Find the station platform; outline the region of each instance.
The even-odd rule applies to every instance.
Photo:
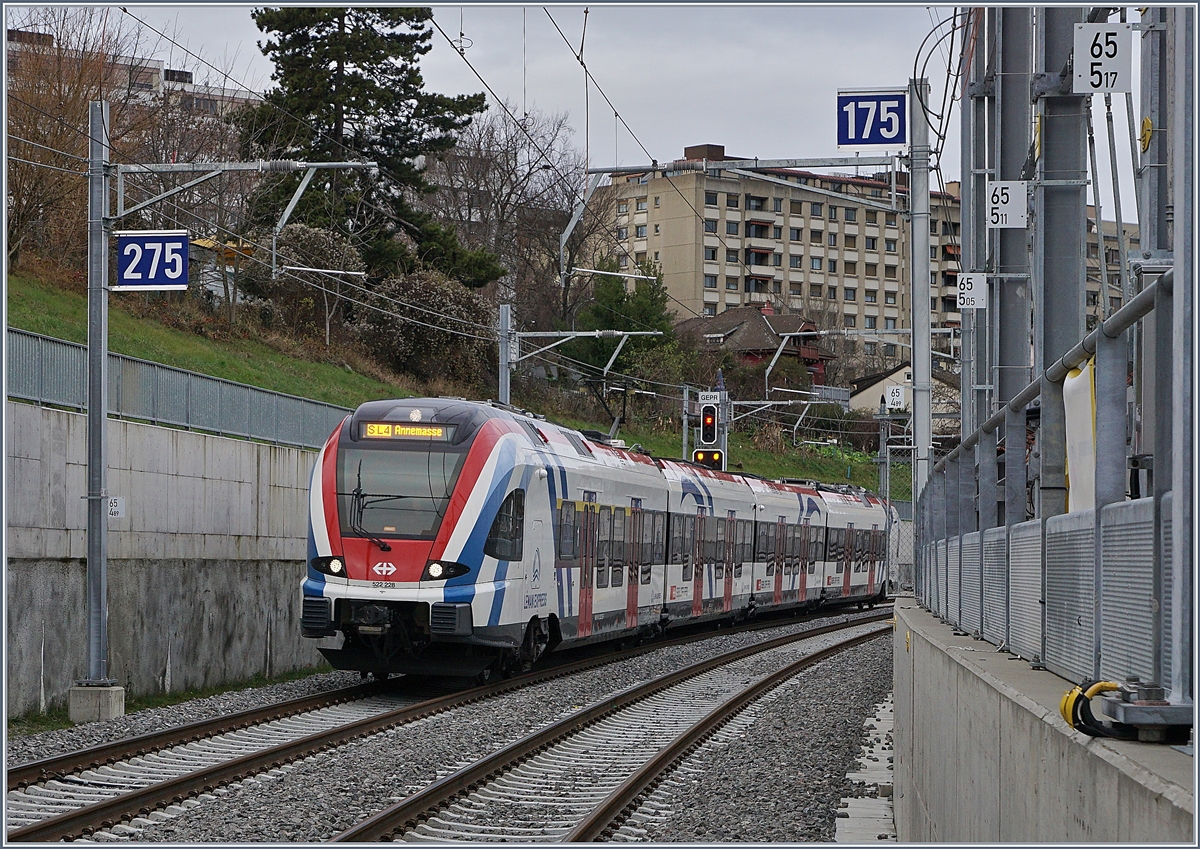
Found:
[[[914,597],[896,599],[894,666],[895,821],[899,842],[1079,842],[1194,843],[1195,757],[1168,745],[1090,737],[1069,727],[1058,713],[1060,698],[1074,684],[980,640],[956,634],[953,628],[921,608]]]

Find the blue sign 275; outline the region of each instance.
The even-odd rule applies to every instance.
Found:
[[[861,148],[898,149],[907,146],[907,91],[902,89],[880,91],[839,92],[837,96],[837,144],[839,148]]]
[[[123,231],[115,234],[118,238],[117,262],[118,270],[113,289],[145,291],[170,290],[185,290],[188,284],[189,239],[187,230],[172,231]]]

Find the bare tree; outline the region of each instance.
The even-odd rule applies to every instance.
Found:
[[[23,251],[33,250],[67,265],[80,263],[85,250],[86,171],[90,101],[105,100],[110,103],[110,138],[114,160],[119,161],[127,147],[156,119],[154,96],[156,68],[137,57],[148,52],[143,38],[109,10],[99,7],[72,8],[40,7],[21,11],[10,24],[8,43],[8,205],[8,255],[11,266],[19,263]]]
[[[546,328],[569,320],[581,298],[570,277],[566,288],[559,285],[559,238],[583,194],[586,181],[583,154],[571,145],[572,130],[565,114],[528,113],[516,123],[509,115],[514,107],[505,103],[505,110],[494,106],[462,132],[456,148],[429,163],[424,177],[436,188],[424,201],[425,208],[444,223],[453,224],[463,245],[492,252],[510,272],[503,284],[511,285],[520,326]],[[609,225],[598,200],[594,199],[567,243],[568,268],[595,251],[593,236]]]

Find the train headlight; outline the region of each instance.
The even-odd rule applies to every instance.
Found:
[[[346,572],[344,560],[339,556],[326,556],[322,557],[313,558],[310,562],[311,567],[317,572],[333,576],[344,577]]]
[[[430,560],[424,569],[420,580],[427,581],[445,580],[466,574],[470,571],[468,567],[461,564],[440,560]]]

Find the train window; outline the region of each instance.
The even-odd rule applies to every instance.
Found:
[[[770,559],[767,551],[767,528],[769,527],[767,523],[759,523],[757,526],[757,535],[756,548],[754,560],[758,562],[767,561]]]
[[[644,564],[655,562],[654,541],[654,523],[656,515],[653,511],[643,511],[640,513],[641,541],[638,562]]]
[[[680,549],[683,567],[682,572],[682,580],[686,582],[694,580],[695,534],[696,516],[684,516],[679,518],[679,523],[682,528],[682,536]]]
[[[665,542],[666,514],[662,512],[656,511],[653,514],[653,547],[649,562],[656,564],[665,562]]]
[[[611,569],[612,578],[611,585],[615,587],[622,586],[626,555],[626,512],[618,507],[613,513],[613,551]]]
[[[484,554],[501,560],[516,561],[522,560],[525,490],[519,489],[509,494],[502,503],[490,529],[484,545]]]
[[[670,542],[670,562],[674,564],[682,563],[683,559],[683,536],[684,522],[683,517],[677,514],[671,514],[669,520]]]
[[[726,526],[727,520],[719,518],[709,519],[709,524],[714,527],[710,535],[715,537],[712,554],[709,562],[715,562],[714,580],[723,581],[725,577],[726,557]]]
[[[612,542],[612,509],[608,506],[599,507],[598,527],[598,538],[596,564],[596,573],[595,587],[605,589],[608,585],[608,570],[611,558]]]
[[[827,559],[825,555],[825,528],[821,526],[812,526],[811,531],[812,535],[811,540],[811,559],[813,562],[820,561]]]
[[[703,530],[703,547],[702,554],[703,562],[710,563],[714,562],[718,559],[716,539],[716,532],[719,522],[711,517],[706,516],[697,520],[702,522]]]
[[[576,518],[576,506],[574,502],[568,502],[564,501],[559,511],[559,531],[558,535],[559,547],[559,559],[568,560],[574,559],[577,555]]]

